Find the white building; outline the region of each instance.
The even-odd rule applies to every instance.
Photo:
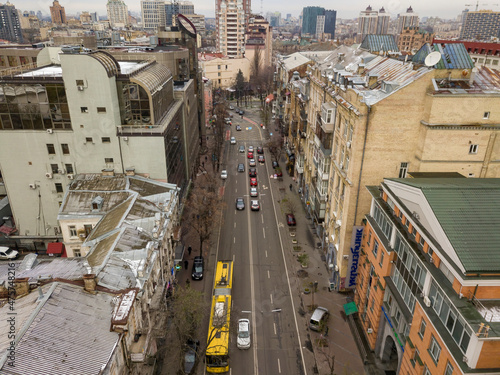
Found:
[[[247,20],[242,0],[228,0],[220,2],[220,9],[215,16],[218,20],[217,29],[217,36],[216,45],[217,51],[222,53],[231,58],[241,58],[244,56],[245,48],[245,22]]]
[[[165,2],[162,0],[141,0],[141,8],[142,22],[142,26],[144,30],[150,30],[155,31],[160,26],[164,26],[166,21]]]
[[[128,10],[127,6],[123,0],[108,0],[107,6],[107,12],[109,23],[112,28],[117,27],[124,27],[129,24],[128,17]]]

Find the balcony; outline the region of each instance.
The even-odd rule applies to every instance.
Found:
[[[333,139],[333,133],[328,133],[324,131],[323,127],[319,126],[317,126],[315,130],[315,133],[319,140],[322,151],[325,156],[331,154],[331,151]]]

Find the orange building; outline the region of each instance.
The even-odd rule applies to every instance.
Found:
[[[424,30],[419,29],[419,27],[412,26],[410,27],[405,27],[404,29],[398,37],[397,46],[398,44],[399,51],[408,53],[413,54],[421,48],[424,44],[428,43],[432,43],[434,36],[435,35]]]
[[[367,187],[372,196],[370,213],[366,219],[360,256],[355,299],[366,338],[375,355],[391,370],[400,374],[447,375],[474,373],[500,374],[500,252],[498,248],[500,237],[500,179],[481,179],[450,177],[432,173],[405,179],[385,179],[381,186]]]
[[[67,22],[66,18],[65,9],[64,7],[60,5],[58,0],[53,0],[53,4],[50,8],[51,17],[52,23],[57,24],[66,24]]]

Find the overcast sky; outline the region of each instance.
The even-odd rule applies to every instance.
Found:
[[[431,16],[436,16],[446,19],[455,19],[463,10],[466,3],[476,4],[468,0],[422,0],[410,2],[398,0],[376,1],[356,0],[342,1],[322,0],[312,0],[305,4],[319,6],[329,9],[337,10],[337,18],[356,18],[361,10],[365,10],[368,5],[377,10],[382,7],[394,17],[399,13],[404,13],[410,5],[420,17]],[[304,6],[305,1],[293,0],[252,0],[252,9],[253,13],[262,13],[278,11],[285,17],[289,13],[297,17]],[[59,0],[61,5],[64,6],[67,14],[74,14],[84,11],[97,11],[99,15],[105,16],[107,0]],[[26,10],[41,10],[43,14],[50,14],[49,8],[53,0],[9,0],[17,9]],[[214,8],[215,0],[192,0],[196,13],[203,14],[207,17],[214,17]],[[130,11],[140,12],[140,0],[124,0]],[[500,10],[499,6],[493,6],[493,10]],[[475,6],[468,8],[474,10]]]

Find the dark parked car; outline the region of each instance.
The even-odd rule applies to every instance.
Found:
[[[240,197],[236,199],[236,209],[239,210],[244,210],[245,206],[244,199]]]
[[[203,278],[204,264],[204,260],[202,256],[195,256],[193,263],[192,274],[192,276],[191,274],[193,280],[200,280]]]
[[[238,172],[243,172],[245,171],[245,167],[243,163],[239,163],[237,169]]]
[[[277,161],[273,161],[272,163],[272,167],[275,168],[279,168],[279,165]]]
[[[236,125],[236,131],[241,131],[241,129],[240,125]]]
[[[244,110],[240,110],[239,113],[242,117],[245,113],[245,111]]]
[[[190,374],[193,372],[194,366],[196,360],[197,352],[200,342],[189,339],[186,344],[186,348],[184,360],[184,373],[186,374]]]
[[[286,213],[287,221],[288,226],[294,226],[296,225],[296,221],[294,215],[290,213],[288,213],[287,215]]]
[[[260,163],[264,163],[265,161],[264,155],[259,155],[258,158],[258,162]]]
[[[249,168],[249,176],[252,177],[256,177],[257,175],[257,169],[255,168]]]
[[[263,149],[264,148],[260,146],[258,147],[257,148],[257,154],[262,154],[264,153]]]

